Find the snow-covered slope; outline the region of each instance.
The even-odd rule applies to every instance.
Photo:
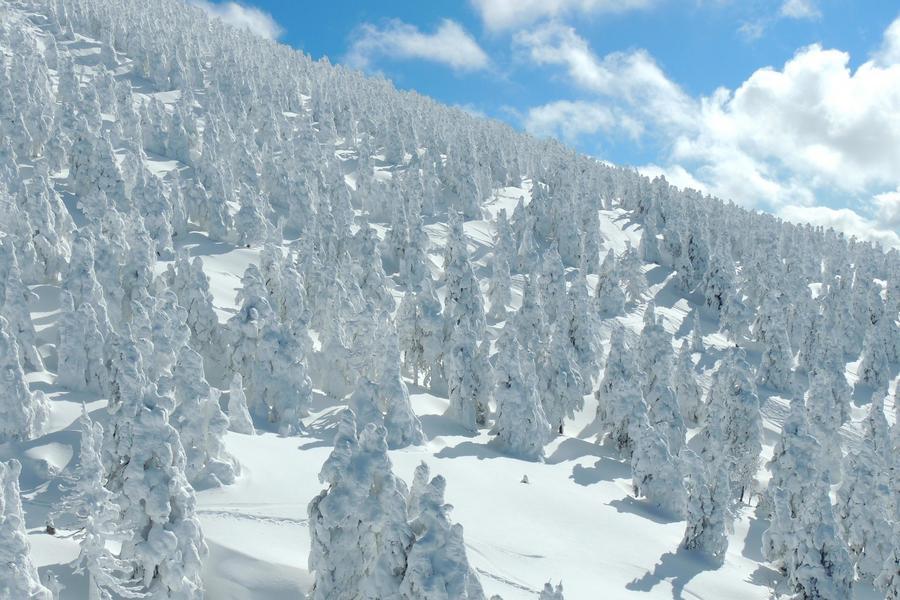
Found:
[[[897,419],[899,256],[822,229],[793,226],[614,168],[468,115],[230,29],[179,1],[17,0],[0,3],[0,182],[4,327],[20,350],[5,345],[8,390],[22,371],[30,392],[0,396],[8,427],[1,432],[0,460],[17,459],[30,556],[44,582],[51,572],[64,587],[59,598],[88,598],[89,578],[73,569],[84,531],[76,518],[54,516],[80,466],[82,409],[107,430],[102,451],[116,455],[130,394],[157,394],[134,405],[169,417],[176,440],[197,436],[185,398],[204,374],[214,390],[201,385],[194,413],[228,408],[233,373],[242,374],[258,434],[224,433],[224,449],[184,442],[188,465],[169,458],[166,527],[198,519],[207,548],[200,575],[207,599],[298,598],[311,591],[309,502],[327,486],[318,479],[359,376],[382,381],[393,338],[399,335],[404,381],[426,441],[388,451],[394,474],[410,485],[421,461],[446,479],[452,521],[464,526],[465,554],[485,593],[509,600],[537,598],[547,581],[563,581],[566,598],[769,598],[799,585],[788,559],[787,578],[763,550],[770,508],[760,508],[776,450],[792,398],[815,393],[809,382],[822,370],[852,386],[836,399],[823,417],[817,397],[805,400],[811,428],[838,419],[830,449],[847,456],[872,448],[885,511],[871,517],[897,548],[897,454],[878,435],[898,437],[898,426],[878,431]],[[728,501],[727,551],[719,559],[683,546],[686,519],[636,488],[630,450],[616,445],[601,384],[614,330],[620,332],[634,360],[644,360],[652,307],[673,357],[684,341],[699,343],[688,364],[704,399],[724,396],[730,385],[714,386],[747,360],[745,394],[759,404],[759,467],[745,494]],[[560,370],[547,355],[557,341],[574,354],[581,329],[588,329],[596,354],[580,408],[546,435],[542,459],[527,461],[515,428],[536,426],[520,403],[549,416],[557,399],[541,386]],[[423,365],[411,365],[411,322],[400,301],[433,288],[439,302]],[[496,372],[478,389],[489,413],[473,428],[451,404],[456,384],[478,369]],[[689,423],[679,439],[711,465],[719,465],[709,423],[730,418],[731,407]],[[516,334],[521,396],[501,402],[499,359]],[[190,473],[193,450],[241,465],[234,483]],[[128,502],[131,473],[113,458],[102,478],[116,507]],[[508,309],[490,306],[502,259],[510,269]],[[841,468],[815,462],[808,470],[830,474],[837,518],[842,520]],[[42,392],[50,412],[17,431],[13,405],[43,406]],[[635,370],[625,386],[655,408],[649,372]],[[691,453],[668,441],[666,457],[689,482]],[[187,286],[188,259],[200,258],[209,288]],[[864,572],[852,588],[856,599],[883,597]],[[568,302],[584,284],[589,309],[582,324]],[[622,305],[606,313],[599,297],[614,288],[622,292]],[[189,346],[202,355],[203,371],[181,370]],[[92,306],[98,337],[89,338],[81,305]],[[460,358],[467,341],[492,362]],[[561,278],[564,302],[551,308],[553,278]],[[113,554],[135,530],[108,535]],[[206,438],[217,438],[215,414],[200,425]],[[128,387],[127,367],[134,362],[143,386]],[[8,290],[27,284],[31,332],[21,307],[27,294]],[[805,530],[799,524],[787,546],[803,548]],[[152,437],[128,452],[160,451]],[[84,353],[75,382],[62,375]],[[802,597],[841,598],[839,587]],[[537,305],[541,324],[528,330],[529,310]],[[872,417],[872,398],[883,399],[883,417]],[[465,283],[469,267],[476,280],[477,301]],[[44,532],[49,518],[57,519],[55,536]],[[82,376],[96,366],[98,384]],[[611,249],[618,266],[601,263]],[[438,561],[435,572],[454,572]]]

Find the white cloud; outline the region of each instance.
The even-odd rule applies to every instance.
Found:
[[[734,90],[722,88],[708,96],[692,97],[670,79],[651,56],[642,50],[598,56],[572,29],[554,23],[517,36],[516,40],[533,64],[558,66],[568,81],[580,92],[575,99],[533,107],[523,121],[531,131],[538,127],[566,139],[594,131],[615,132],[653,138],[661,149],[660,159],[673,174],[678,166],[713,194],[752,207],[778,212],[784,207],[812,207],[826,197],[832,203],[844,198],[845,212],[817,212],[812,216],[861,235],[890,241],[894,239],[896,198],[891,191],[900,188],[900,61],[888,57],[900,56],[900,19],[886,31],[883,47],[876,57],[851,70],[849,54],[815,45],[801,49],[780,68],[759,69]],[[613,126],[599,117],[613,115]]]
[[[673,157],[677,160],[709,162],[731,156],[751,158],[757,165],[757,170],[768,179],[788,182],[793,179],[812,189],[830,189],[858,196],[873,188],[896,187],[900,174],[900,65],[881,68],[872,62],[863,63],[856,71],[850,71],[847,53],[815,45],[802,49],[779,70],[768,68],[758,70],[734,91],[722,90],[701,100],[701,109],[695,129],[681,132],[675,140]]]
[[[707,189],[705,185],[680,165],[675,165],[664,167],[659,166],[655,164],[648,164],[636,168],[640,173],[652,179],[661,175],[671,184],[683,189],[689,188],[706,193]]]
[[[878,53],[876,53],[875,60],[882,65],[900,64],[900,18],[894,20],[884,33],[882,46]]]
[[[878,227],[889,227],[900,231],[900,186],[897,190],[893,191],[876,194],[873,200]]]
[[[798,223],[810,223],[814,225],[834,229],[863,240],[879,242],[885,247],[895,247],[900,248],[900,235],[893,231],[879,229],[875,223],[862,217],[851,209],[833,209],[821,206],[784,206],[777,214],[786,220]]]
[[[258,8],[232,1],[224,2],[211,2],[207,0],[190,0],[190,3],[203,9],[212,16],[220,19],[230,25],[247,30],[263,38],[274,40],[280,37],[284,32],[283,28],[278,24],[270,14]]]
[[[536,135],[558,137],[570,142],[585,134],[593,134],[599,131],[606,131],[614,127],[616,123],[616,119],[611,110],[605,107],[589,102],[576,102],[561,100],[530,109],[525,118],[525,129]]]
[[[647,8],[656,3],[656,0],[470,0],[473,6],[479,14],[486,28],[493,31],[506,30],[531,23],[544,18],[560,17],[573,14],[583,14],[619,13]]]
[[[354,34],[354,40],[346,58],[347,63],[361,69],[367,68],[376,57],[383,56],[395,59],[419,59],[444,64],[455,70],[476,70],[486,68],[489,64],[488,57],[475,40],[457,23],[448,19],[444,19],[434,33],[423,33],[416,27],[397,20],[390,21],[383,29],[367,23],[360,26]]]
[[[812,20],[821,18],[821,13],[813,0],[785,0],[779,11],[779,15],[782,17],[796,19],[807,19]]]
[[[693,106],[690,98],[671,82],[649,54],[642,50],[612,53],[601,59],[594,54],[586,41],[577,34],[573,28],[557,24],[548,24],[530,32],[520,32],[515,39],[516,45],[526,51],[533,62],[542,65],[558,65],[564,67],[568,75],[575,84],[583,89],[608,98],[613,102],[641,108],[641,112],[655,115],[657,120],[685,125],[692,119]]]

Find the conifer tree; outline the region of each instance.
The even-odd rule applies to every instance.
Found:
[[[235,373],[232,378],[229,390],[228,410],[229,428],[232,431],[248,435],[254,435],[255,431],[249,411],[243,387],[243,379],[240,373]]]
[[[614,250],[610,249],[607,253],[600,267],[597,283],[595,289],[595,305],[600,317],[612,317],[624,312],[625,302],[625,295],[620,285],[620,274]]]
[[[544,445],[549,438],[550,428],[533,382],[523,374],[522,361],[522,350],[516,337],[513,333],[496,354],[494,397],[497,403],[497,416],[494,428],[501,446],[512,454],[528,460],[541,460],[544,455]]]
[[[490,380],[490,364],[485,360],[477,346],[474,333],[469,328],[459,327],[453,333],[453,341],[448,352],[444,357],[444,367],[447,380],[449,404],[447,414],[464,427],[473,431],[486,424],[489,408],[488,404]]]
[[[346,597],[390,598],[398,596],[402,577],[407,570],[407,556],[414,538],[407,521],[407,508],[402,485],[393,475],[383,427],[370,424],[357,436],[355,418],[351,410],[341,412],[333,451],[322,467],[319,478],[328,487],[311,501],[308,508],[311,544],[308,569],[314,573],[315,581],[311,594],[313,600]]]
[[[848,546],[850,557],[855,566],[858,577],[865,580],[877,578],[897,541],[891,539],[891,489],[886,477],[887,471],[885,463],[876,454],[870,440],[864,440],[859,449],[848,454],[845,459],[844,478],[837,494],[836,516],[841,533]]]
[[[28,387],[22,367],[19,361],[19,353],[16,341],[9,331],[7,321],[0,316],[0,378],[3,382],[0,386],[0,442],[12,440],[29,440],[41,434],[48,421],[50,408],[49,403],[42,391],[31,392]]]
[[[647,408],[639,387],[633,384],[638,377],[636,362],[633,352],[625,345],[623,328],[619,327],[613,329],[610,341],[610,347],[603,378],[595,395],[598,401],[597,418],[600,427],[599,442],[607,437],[613,442],[616,448],[624,458],[630,458],[634,449],[635,438],[641,419],[646,418]]]
[[[174,394],[177,404],[169,420],[178,431],[186,456],[185,473],[192,485],[227,485],[233,483],[240,470],[236,460],[225,450],[223,439],[229,427],[229,420],[219,406],[219,392],[210,386],[205,377],[202,357],[188,346],[181,346],[173,373]]]
[[[564,600],[562,581],[554,587],[551,582],[546,582],[539,596],[539,600]]]
[[[492,273],[488,293],[489,306],[488,317],[494,321],[502,321],[506,319],[508,307],[511,300],[510,290],[512,285],[508,260],[500,253],[500,249],[495,246],[492,262]]]
[[[886,560],[879,575],[875,580],[875,586],[880,592],[884,594],[885,600],[896,600],[900,599],[900,544],[895,543],[892,550]],[[900,539],[900,525],[895,521],[892,536],[894,540]]]
[[[582,381],[584,395],[592,392],[594,381],[598,380],[600,351],[598,343],[593,311],[591,310],[588,292],[588,286],[583,269],[578,269],[569,290],[569,301],[567,333],[569,347],[573,350],[575,358]]]
[[[694,367],[691,350],[688,340],[684,340],[677,357],[673,377],[673,387],[684,421],[690,426],[695,427],[701,424],[705,419],[706,407],[702,400],[699,387],[694,374]]]
[[[422,444],[425,440],[421,424],[412,407],[410,401],[408,389],[400,373],[400,354],[398,338],[395,332],[391,332],[385,345],[383,362],[377,388],[379,407],[385,414],[384,422],[387,433],[387,441],[389,448],[393,449]]]
[[[716,461],[708,465],[702,463],[700,457],[688,451],[685,462],[688,470],[687,476],[686,529],[682,543],[683,547],[690,550],[695,549],[706,553],[718,560],[722,561],[728,544],[727,529],[729,521],[728,509],[731,499],[728,476],[723,461]]]
[[[417,491],[417,511],[412,516],[410,527],[415,539],[409,551],[406,568],[400,587],[400,596],[403,600],[452,598],[463,600],[484,600],[484,592],[474,570],[468,565],[462,525],[450,523],[449,512],[453,507],[444,503],[446,483],[442,476],[438,475]],[[426,469],[424,476],[429,476]]]
[[[581,410],[584,404],[583,392],[585,387],[578,366],[571,355],[570,346],[567,345],[565,323],[557,322],[554,327],[555,331],[550,341],[549,348],[540,354],[537,369],[538,390],[544,411],[553,431],[563,434],[565,417],[574,418],[575,412]]]
[[[12,599],[52,600],[53,596],[50,591],[40,583],[37,570],[30,557],[30,548],[25,529],[25,520],[22,510],[19,487],[19,477],[22,465],[15,459],[6,462],[0,462],[0,597]]]
[[[119,534],[119,512],[112,493],[104,487],[105,473],[101,459],[101,447],[104,436],[102,425],[91,420],[84,406],[79,422],[81,436],[78,465],[70,482],[68,493],[59,506],[54,509],[54,521],[61,518],[72,519],[74,527],[82,528],[79,556],[76,560],[76,571],[88,575],[88,592],[90,600],[112,600],[112,593],[126,598],[141,592],[127,587],[129,564],[121,560],[107,547],[107,542],[116,539]]]
[[[634,431],[634,449],[631,458],[633,489],[636,495],[642,496],[659,508],[671,514],[680,516],[684,514],[686,498],[683,483],[683,478],[677,458],[671,453],[665,436],[647,421],[646,417],[638,421]]]
[[[762,424],[758,397],[749,376],[749,368],[740,349],[731,349],[717,368],[709,393],[707,425],[700,435],[709,440],[717,440],[718,450],[710,446],[710,451],[721,452],[728,465],[727,469],[731,479],[731,491],[737,498],[742,499],[755,480],[762,446]]]

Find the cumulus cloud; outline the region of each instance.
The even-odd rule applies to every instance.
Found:
[[[433,33],[424,33],[414,26],[398,20],[391,20],[385,26],[380,28],[368,23],[361,25],[354,33],[354,39],[345,61],[352,66],[363,69],[368,68],[376,57],[386,57],[394,59],[418,59],[443,64],[460,71],[485,69],[489,64],[488,56],[471,36],[458,23],[445,18]]]
[[[213,2],[206,0],[190,0],[190,3],[203,9],[212,16],[220,19],[230,25],[247,30],[263,38],[274,40],[279,38],[284,32],[283,28],[278,24],[270,14],[258,8],[244,4],[231,1],[225,2]]]
[[[683,189],[688,188],[696,190],[705,193],[708,191],[704,183],[698,180],[689,172],[680,165],[673,165],[665,167],[650,163],[636,168],[641,174],[652,179],[658,176],[663,176],[670,184]]]
[[[472,5],[479,14],[486,28],[495,31],[511,29],[546,18],[552,18],[575,14],[583,15],[609,13],[618,13],[647,8],[656,3],[656,0],[471,0]]]
[[[878,228],[876,223],[862,217],[850,208],[834,209],[822,206],[784,206],[777,214],[786,220],[798,223],[810,223],[814,225],[837,230],[860,239],[877,242],[887,248],[893,247],[900,248],[900,235],[893,231]]]
[[[609,108],[588,102],[583,102],[562,100],[550,103],[530,109],[525,118],[525,127],[529,132],[539,136],[547,136],[556,137],[569,141],[573,141],[583,134],[592,134],[613,128],[616,124],[616,118]]]
[[[782,17],[796,19],[806,19],[813,20],[821,17],[821,13],[813,0],[787,0],[780,6],[779,15]]]
[[[691,99],[675,84],[667,78],[663,71],[646,51],[616,52],[601,58],[596,56],[586,41],[577,34],[573,28],[558,24],[548,24],[530,32],[522,32],[516,35],[514,44],[526,52],[532,62],[539,65],[555,65],[563,67],[571,80],[582,89],[607,98],[616,103],[639,109],[648,116],[653,115],[653,119],[673,125],[687,126],[693,118],[691,114],[694,110]],[[633,131],[632,123],[625,123],[629,131]]]
[[[887,227],[900,231],[900,186],[897,190],[876,194],[873,200],[876,218],[876,222],[879,227]]]
[[[900,64],[900,18],[898,18],[888,27],[884,34],[881,49],[876,53],[875,60],[882,65],[887,65]]]
[[[884,43],[876,56],[853,70],[847,53],[814,45],[802,48],[780,68],[760,68],[734,90],[722,88],[707,96],[693,97],[668,78],[662,68],[643,50],[598,56],[574,30],[554,23],[516,36],[516,41],[534,65],[555,65],[583,97],[534,107],[525,114],[524,126],[567,138],[601,130],[653,138],[664,153],[660,158],[674,174],[680,168],[711,193],[756,208],[779,212],[783,207],[793,206],[792,218],[801,215],[796,207],[813,207],[822,196],[849,205],[843,212],[809,212],[816,218],[861,235],[871,228],[870,237],[891,241],[896,234],[894,190],[900,186],[900,52],[900,18],[885,33]]]

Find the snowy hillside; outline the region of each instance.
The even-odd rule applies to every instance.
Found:
[[[900,353],[900,254],[826,230],[794,225],[575,154],[558,143],[534,138],[229,27],[179,0],[3,0],[0,14],[0,598],[421,599],[769,598],[840,599],[900,598],[900,428],[897,424]]]

